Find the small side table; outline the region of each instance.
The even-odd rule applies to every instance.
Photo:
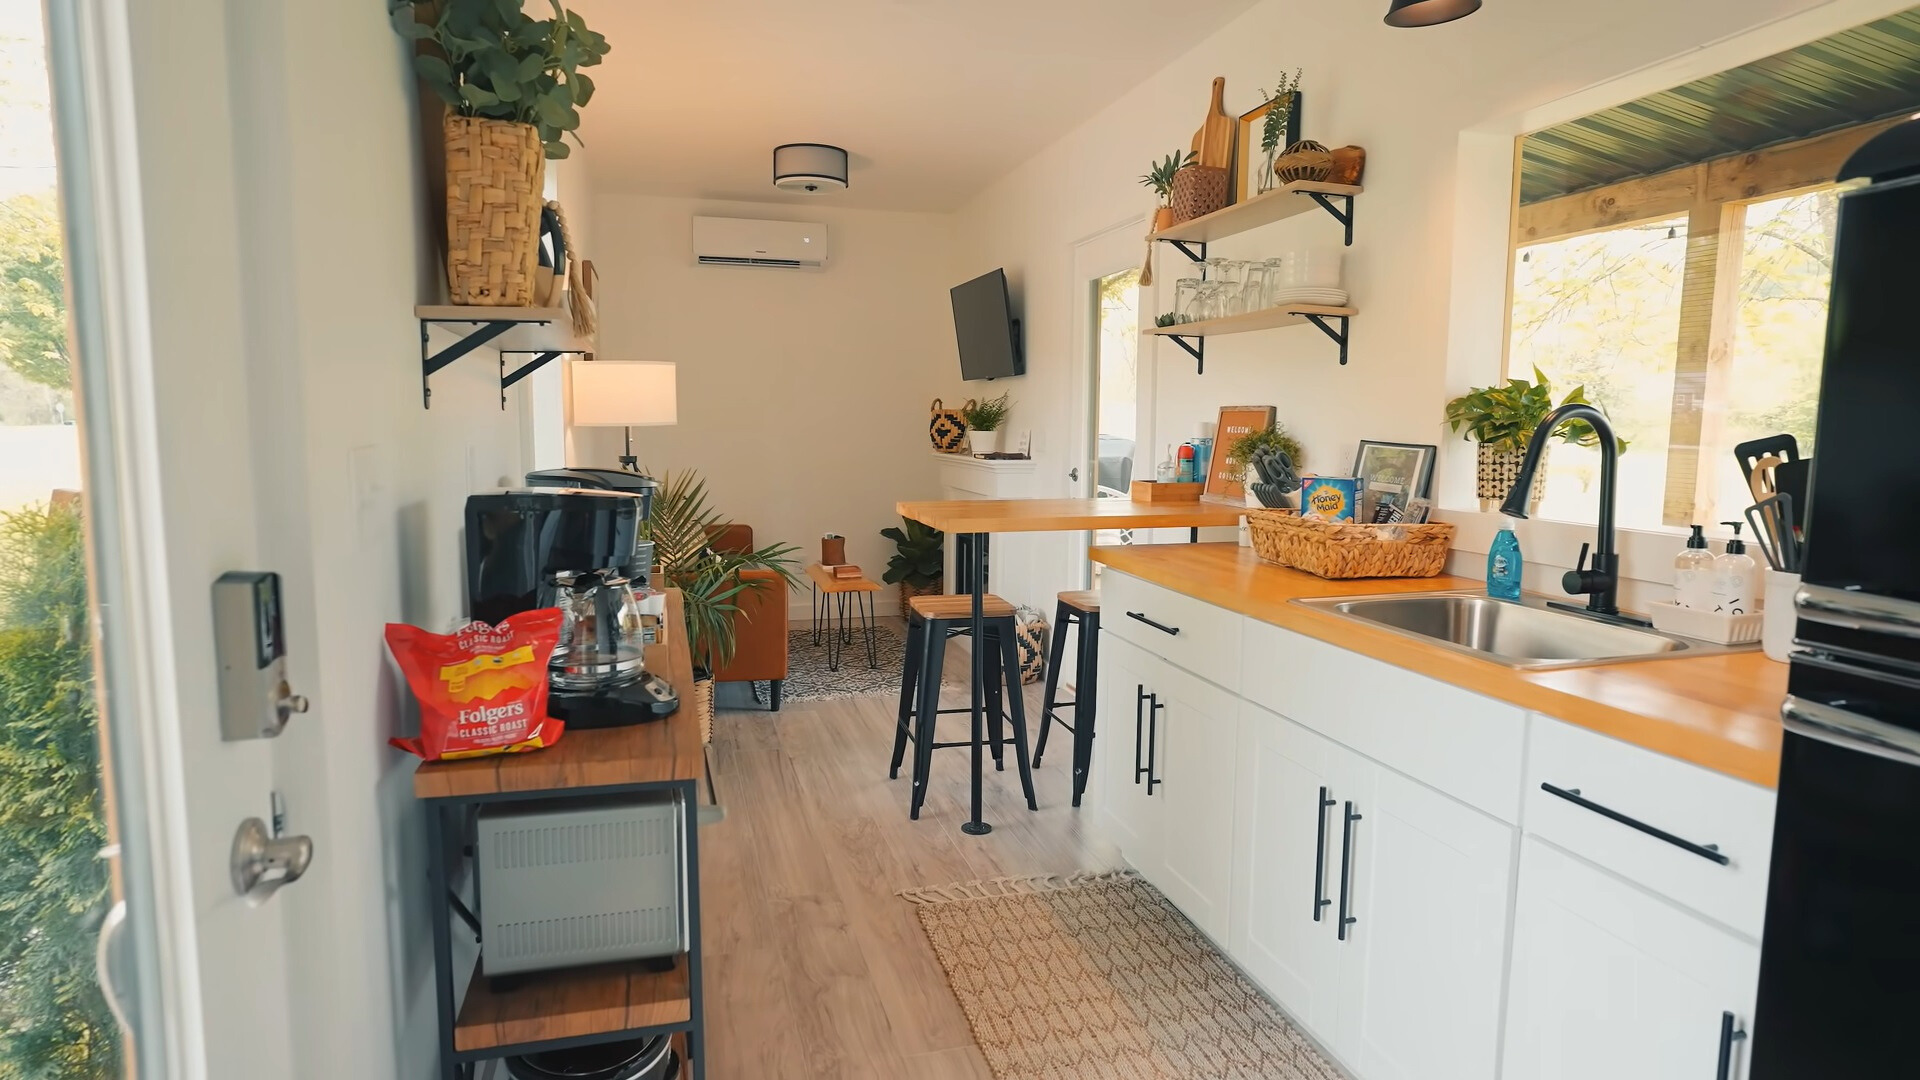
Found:
[[[812,644],[820,646],[824,633],[829,671],[838,671],[844,655],[844,646],[854,641],[856,620],[865,644],[870,669],[878,668],[874,594],[881,590],[881,585],[865,577],[837,578],[821,564],[811,564],[806,569],[812,589]]]

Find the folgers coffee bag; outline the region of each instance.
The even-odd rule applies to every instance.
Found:
[[[420,706],[421,730],[418,739],[391,739],[391,744],[430,761],[529,751],[553,745],[563,735],[564,723],[547,715],[548,662],[559,641],[563,617],[557,608],[521,612],[494,626],[476,621],[450,635],[437,634],[406,624],[387,624],[386,641]]]

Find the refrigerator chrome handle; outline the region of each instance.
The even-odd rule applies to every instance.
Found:
[[[1782,704],[1781,713],[1785,730],[1839,747],[1873,755],[1910,765],[1920,765],[1920,733],[1903,728],[1831,705],[1789,695]]]
[[[1801,617],[1825,624],[1851,629],[1920,639],[1920,603],[1858,591],[1803,584],[1795,594],[1795,605]]]

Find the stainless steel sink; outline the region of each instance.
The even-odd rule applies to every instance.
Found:
[[[1301,606],[1327,609],[1338,615],[1515,668],[1547,669],[1685,656],[1713,655],[1749,649],[1753,646],[1724,646],[1652,630],[1619,625],[1548,607],[1544,598],[1527,594],[1518,602],[1495,599],[1476,592],[1439,592],[1293,600]]]

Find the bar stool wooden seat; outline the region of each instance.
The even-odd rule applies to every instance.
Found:
[[[917,819],[925,799],[933,750],[974,745],[971,740],[936,742],[936,723],[940,714],[971,714],[971,706],[939,708],[945,648],[949,635],[968,632],[972,614],[972,597],[965,595],[912,596],[897,718],[896,732],[889,776],[896,779],[909,742],[913,743],[911,818]],[[1037,810],[1029,759],[1024,700],[1020,684],[1014,606],[991,593],[982,598],[984,641],[972,645],[984,650],[986,738],[998,769],[1004,769],[1003,747],[1012,743],[1028,808]],[[1003,719],[1012,721],[1012,739],[1003,737]]]
[[[1057,596],[1052,645],[1043,698],[1042,722],[1033,758],[1034,768],[1040,767],[1051,725],[1057,721],[1073,735],[1072,805],[1080,806],[1090,768],[1096,701],[1098,640],[1100,623],[1100,593],[1096,590],[1061,591]],[[1075,699],[1062,702],[1057,698],[1066,640],[1066,628],[1070,625],[1078,626],[1075,671]],[[1055,716],[1057,708],[1072,707],[1072,723]]]

